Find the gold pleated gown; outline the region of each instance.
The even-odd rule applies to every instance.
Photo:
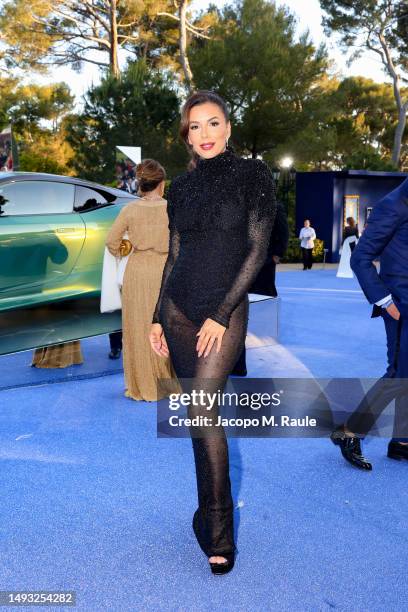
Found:
[[[34,353],[31,365],[40,368],[64,368],[73,365],[78,365],[83,363],[83,358],[79,339],[76,341],[53,345],[46,347],[37,348]]]
[[[158,197],[154,199],[138,199],[123,208],[114,222],[107,236],[106,246],[113,255],[119,256],[122,238],[126,231],[133,248],[127,263],[123,280],[122,301],[123,356],[126,396],[136,400],[156,401],[173,393],[180,393],[181,389],[171,362],[170,357],[162,357],[155,354],[150,345],[149,338],[153,315],[160,291],[163,269],[168,255],[169,239],[167,204],[165,199]],[[157,383],[158,379],[172,379],[160,384],[159,393]]]

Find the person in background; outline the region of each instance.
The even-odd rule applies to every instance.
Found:
[[[342,245],[346,239],[352,236],[356,236],[357,240],[359,239],[359,232],[358,227],[353,217],[348,217],[346,220],[347,224],[343,231]],[[350,246],[350,250],[353,251],[355,247],[356,243],[351,241]]]
[[[109,334],[110,350],[108,357],[113,360],[119,359],[121,355],[122,349],[122,330],[114,332]]]
[[[314,240],[316,239],[316,235],[315,230],[311,227],[309,219],[304,219],[304,226],[301,230],[299,236],[300,241],[301,239],[301,244],[303,264],[303,270],[311,269],[313,264],[313,256]]]
[[[281,203],[278,202],[276,216],[269,243],[267,259],[250,289],[250,293],[277,297],[277,293],[275,281],[276,266],[284,255],[288,246],[289,236],[289,231],[287,218],[285,210]],[[246,349],[245,345],[231,373],[236,376],[247,376],[246,355]]]
[[[381,316],[384,323],[387,341],[387,368],[383,377],[377,381],[364,397],[345,423],[336,428],[331,435],[332,442],[340,447],[341,453],[345,460],[361,470],[372,470],[372,464],[363,456],[360,442],[370,430],[386,407],[395,399],[395,407],[393,436],[388,445],[388,458],[399,460],[408,460],[408,277],[408,178],[401,185],[379,201],[374,207],[368,219],[366,227],[351,257],[351,266],[369,303],[373,305],[372,318]],[[380,263],[380,272],[373,264],[377,259]]]
[[[138,190],[138,185],[137,180],[135,175],[131,180],[130,185],[130,190],[132,194],[136,194]]]
[[[123,359],[126,391],[125,395],[135,400],[156,401],[165,397],[172,393],[180,393],[180,387],[169,357],[164,358],[157,355],[151,350],[149,336],[152,318],[159,295],[163,271],[169,248],[169,235],[167,209],[167,200],[163,197],[166,175],[164,168],[154,159],[145,159],[137,167],[137,176],[139,183],[139,198],[124,206],[115,220],[107,236],[106,245],[112,255],[119,256],[123,237],[127,232],[132,247],[123,277],[122,300]]]

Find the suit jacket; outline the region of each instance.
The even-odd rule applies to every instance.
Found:
[[[368,220],[367,226],[352,254],[350,264],[368,301],[373,304],[391,294],[402,315],[408,317],[408,178],[402,184],[378,202],[373,208]],[[372,260],[380,260],[380,271],[379,275]],[[379,309],[374,309],[374,313]]]
[[[268,247],[268,251],[266,260],[257,277],[250,289],[250,293],[256,293],[276,297],[277,293],[275,285],[275,271],[276,265],[273,259],[274,255],[281,257],[285,254],[288,245],[289,235],[289,229],[285,210],[281,203],[278,202],[276,215],[274,225],[272,230]]]

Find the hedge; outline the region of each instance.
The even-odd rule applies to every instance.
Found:
[[[302,262],[302,254],[300,246],[300,240],[295,237],[289,239],[288,247],[284,257],[280,260],[284,263],[295,263]],[[324,252],[324,241],[319,239],[314,240],[313,258],[315,262],[323,262]]]

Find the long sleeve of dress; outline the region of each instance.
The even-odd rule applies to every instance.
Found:
[[[232,285],[221,304],[209,317],[228,328],[231,314],[243,298],[255,280],[266,258],[270,238],[276,214],[277,206],[275,184],[271,172],[265,162],[258,160],[254,160],[250,178],[248,179],[251,190],[248,200],[248,253]]]
[[[126,208],[122,208],[120,212],[113,223],[107,235],[106,240],[106,246],[111,254],[115,256],[119,256],[120,254],[119,248],[124,234],[128,231],[128,217]]]
[[[179,253],[180,241],[180,236],[175,224],[174,213],[174,193],[175,181],[173,181],[170,186],[167,197],[167,212],[169,220],[169,245],[168,256],[163,271],[160,293],[153,316],[152,323],[160,323],[160,309],[162,300],[165,290],[167,281],[173,268]]]

